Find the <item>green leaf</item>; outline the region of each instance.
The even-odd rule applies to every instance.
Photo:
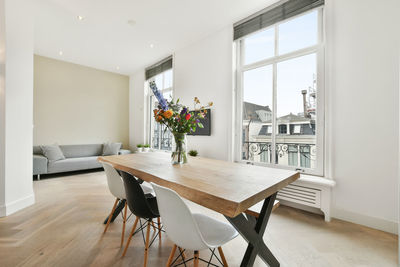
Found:
[[[204,128],[203,124],[199,122],[198,125],[200,128]]]

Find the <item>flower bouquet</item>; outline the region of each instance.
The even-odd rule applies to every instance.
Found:
[[[158,101],[158,108],[153,110],[155,119],[158,123],[163,124],[170,130],[174,138],[174,140],[171,157],[173,164],[181,164],[187,162],[187,147],[186,134],[195,131],[197,127],[204,128],[200,120],[200,119],[204,118],[207,112],[206,108],[212,106],[213,102],[209,102],[207,106],[201,106],[199,99],[195,96],[194,101],[194,110],[190,111],[188,107],[179,103],[179,98],[175,103],[173,99],[168,102],[158,90],[155,82],[150,82],[149,85]]]

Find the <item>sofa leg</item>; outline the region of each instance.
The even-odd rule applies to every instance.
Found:
[[[39,182],[40,178],[40,174],[37,175],[37,179]]]

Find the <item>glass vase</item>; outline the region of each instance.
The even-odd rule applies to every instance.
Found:
[[[187,163],[187,140],[186,133],[173,133],[173,138],[174,136],[172,147],[172,151],[171,158],[172,164],[182,164]]]

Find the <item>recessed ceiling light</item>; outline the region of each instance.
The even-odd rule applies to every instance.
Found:
[[[131,19],[132,20],[128,20],[127,22],[130,26],[134,26],[136,23],[136,21]]]
[[[85,19],[85,17],[80,15],[79,16],[78,14],[77,19],[81,21]]]
[[[150,44],[150,48],[154,48],[154,44]]]
[[[63,55],[63,51],[59,51],[59,54],[60,56]]]

